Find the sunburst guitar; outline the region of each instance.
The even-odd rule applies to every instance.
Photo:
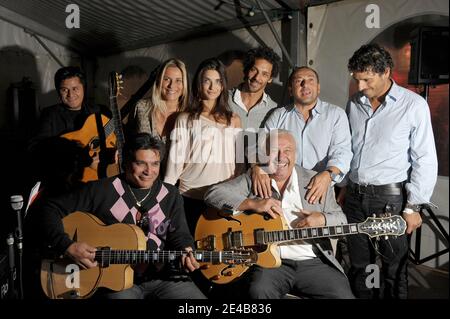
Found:
[[[198,220],[195,233],[196,248],[206,250],[250,249],[258,254],[256,265],[267,268],[279,267],[281,263],[277,245],[283,243],[291,241],[343,236],[362,233],[370,237],[397,236],[404,234],[406,227],[406,222],[401,216],[369,217],[364,222],[332,226],[290,229],[284,218],[271,219],[259,214],[245,212],[235,215],[212,209],[208,209]],[[245,263],[238,265],[206,265],[200,269],[206,278],[217,284],[226,284],[238,279],[251,266]]]

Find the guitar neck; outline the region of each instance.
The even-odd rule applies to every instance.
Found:
[[[120,113],[117,102],[117,96],[120,85],[120,78],[116,72],[111,72],[110,77],[110,106],[112,114],[112,120],[109,122],[112,122],[113,128],[112,128],[115,133],[116,137],[116,148],[118,152],[118,157],[119,171],[122,172],[122,168],[120,164],[122,163],[122,150],[125,140],[123,132],[122,121],[121,113]]]
[[[256,241],[259,243],[264,243],[264,244],[277,242],[277,243],[289,241],[300,240],[314,239],[319,238],[324,238],[337,237],[347,235],[356,234],[360,233],[357,222],[352,224],[341,225],[331,226],[315,227],[307,228],[300,228],[277,231],[262,231],[260,232],[256,231]]]
[[[111,264],[130,264],[168,262],[173,261],[188,253],[185,251],[162,251],[158,250],[154,251],[140,250],[111,250],[107,248],[103,248],[96,251],[96,255],[95,259],[100,263],[98,264],[105,266]],[[237,253],[233,251],[193,251],[193,255],[196,260],[200,262],[221,263],[246,260],[250,257],[246,254]]]

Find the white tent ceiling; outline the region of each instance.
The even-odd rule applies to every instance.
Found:
[[[159,44],[191,37],[211,34],[259,24],[266,23],[257,1],[251,0],[140,0],[127,1],[107,0],[79,0],[75,2],[67,0],[0,0],[0,18],[11,23],[30,30],[34,33],[82,53],[88,53],[94,55],[107,55],[112,53],[145,47],[149,47]],[[259,0],[260,5],[272,21],[278,20],[289,15],[292,11],[302,9],[306,5],[311,6],[334,1],[271,0]],[[66,12],[66,8],[70,3],[78,4],[80,11],[80,28],[68,29],[65,24],[66,18],[70,13]],[[253,17],[248,14],[249,10],[253,10]]]

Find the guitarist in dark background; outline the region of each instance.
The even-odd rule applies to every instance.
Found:
[[[38,269],[40,265],[40,260],[50,253],[56,256],[65,255],[71,258],[82,267],[91,268],[98,265],[94,258],[96,249],[85,242],[77,242],[75,238],[70,238],[64,231],[61,218],[75,211],[88,212],[96,216],[107,225],[118,223],[138,224],[147,236],[147,249],[152,250],[183,250],[190,251],[194,244],[187,226],[181,195],[176,187],[158,180],[160,161],[163,156],[163,144],[147,133],[140,133],[127,139],[123,149],[123,159],[124,173],[117,176],[102,179],[88,183],[80,190],[60,196],[52,197],[33,203],[25,221],[25,238],[30,240],[24,244],[27,248],[27,265],[34,265],[34,272],[27,272],[34,278],[27,278],[30,285],[27,295],[35,298],[40,289]],[[134,287],[120,292],[101,294],[112,299],[174,298],[179,299],[206,298],[189,278],[173,271],[172,267],[151,265],[145,270],[135,270]],[[191,254],[183,256],[181,261],[184,269],[191,272],[199,268],[199,264]]]
[[[91,105],[87,103],[86,80],[85,74],[79,67],[73,66],[61,67],[55,74],[54,79],[55,87],[60,99],[60,103],[44,108],[41,114],[38,125],[28,145],[28,150],[32,155],[41,156],[45,156],[39,161],[46,161],[45,155],[40,149],[40,143],[45,143],[45,139],[57,136],[61,136],[62,134],[78,130],[82,127],[89,115],[94,114],[103,114],[111,119],[111,113],[105,106]],[[104,138],[103,126],[97,125],[97,129],[100,139]],[[94,154],[91,165],[99,162],[100,158],[99,154]],[[34,171],[39,172],[41,168],[37,167]],[[108,154],[100,154],[105,157]],[[47,154],[47,156],[52,156],[52,154]]]
[[[29,147],[32,150],[39,141],[47,137],[59,136],[65,133],[80,129],[86,120],[88,116],[97,112],[110,116],[110,112],[106,108],[95,105],[90,105],[87,103],[86,84],[86,78],[84,73],[79,67],[73,66],[61,67],[54,75],[55,88],[58,93],[60,99],[60,103],[44,108],[41,114],[38,126],[36,132],[30,140]]]

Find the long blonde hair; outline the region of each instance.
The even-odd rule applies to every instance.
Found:
[[[172,58],[165,61],[158,67],[156,76],[156,80],[152,87],[151,92],[150,101],[151,103],[150,120],[155,120],[155,116],[157,112],[163,114],[167,111],[167,107],[165,101],[161,97],[163,78],[167,68],[172,67],[176,67],[181,70],[182,75],[183,87],[182,94],[179,99],[178,110],[176,111],[184,111],[188,105],[189,97],[189,86],[188,77],[185,64],[179,59]]]

